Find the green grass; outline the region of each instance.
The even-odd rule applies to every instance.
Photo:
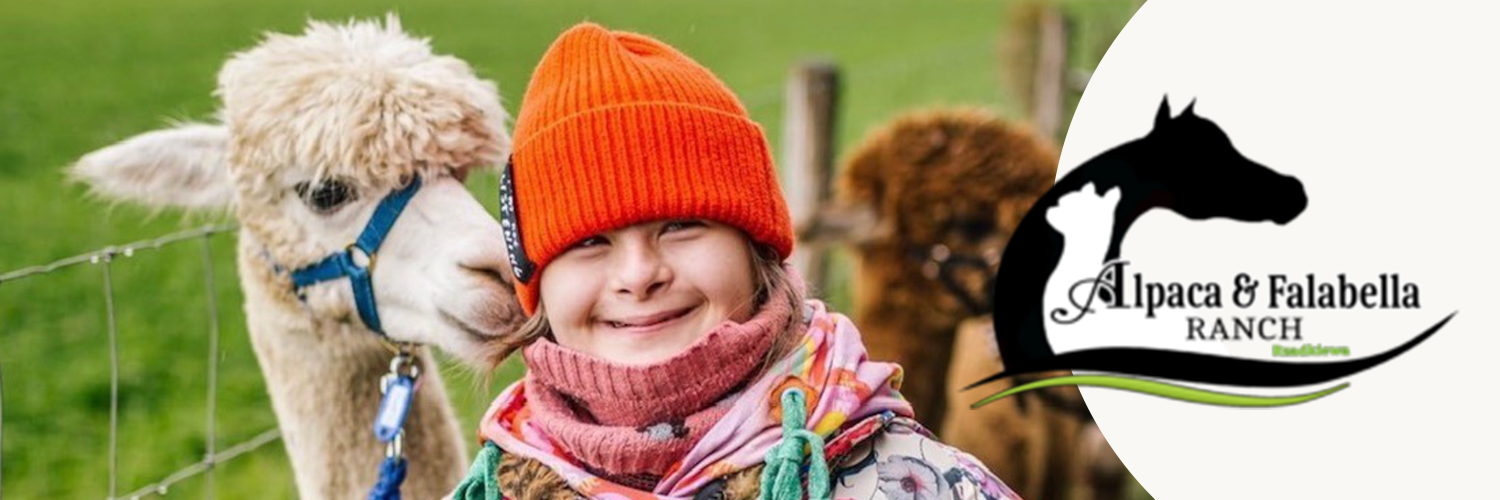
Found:
[[[408,30],[431,38],[438,52],[459,56],[498,84],[509,110],[516,111],[531,68],[559,31],[583,19],[655,35],[679,47],[713,70],[742,97],[775,144],[780,142],[782,82],[793,63],[811,56],[833,59],[844,69],[838,139],[842,151],[876,125],[908,109],[944,105],[978,105],[1015,117],[1016,104],[1002,85],[998,46],[1006,26],[1006,6],[992,1],[902,2],[774,0],[768,1],[463,1],[399,6],[353,0],[305,3],[287,0],[15,1],[0,5],[0,272],[38,264],[109,245],[149,238],[205,222],[227,220],[221,215],[156,214],[128,205],[114,206],[87,198],[84,187],[67,183],[62,169],[80,155],[176,119],[202,119],[212,115],[215,72],[229,53],[253,45],[263,31],[299,32],[306,20],[378,16],[395,9]],[[110,382],[102,265],[85,265],[0,286],[0,359],[4,380],[3,489],[10,498],[102,498],[106,496]],[[209,315],[200,242],[188,242],[122,259],[112,265],[120,348],[120,493],[128,492],[201,458],[205,439]],[[212,239],[213,269],[221,329],[216,443],[221,449],[275,425],[245,330],[233,260],[233,235]],[[278,444],[218,467],[213,481],[218,498],[293,498],[290,472]],[[1082,21],[1078,65],[1092,67],[1134,8],[1134,1],[1070,2]],[[519,372],[514,364],[503,369],[488,388],[462,369],[449,365],[445,374],[464,427],[471,429],[494,393]],[[493,211],[496,177],[481,174],[470,179],[471,191]],[[201,497],[203,477],[180,484],[168,496]],[[842,271],[824,292],[838,303],[846,296]]]

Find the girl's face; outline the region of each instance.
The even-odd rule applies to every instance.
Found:
[[[625,364],[651,364],[675,356],[724,320],[746,322],[753,312],[752,258],[748,238],[736,228],[710,221],[687,219],[648,222],[593,236],[573,246],[549,263],[540,277],[540,298],[556,341],[563,346],[610,361]]]

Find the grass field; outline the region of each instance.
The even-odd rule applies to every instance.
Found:
[[[944,105],[978,105],[1014,117],[1018,108],[1002,84],[998,47],[1006,26],[1007,5],[992,1],[904,2],[772,0],[707,2],[680,0],[641,2],[558,0],[427,2],[402,6],[353,0],[304,3],[287,0],[11,1],[0,3],[0,273],[227,218],[222,214],[157,213],[90,200],[83,187],[67,183],[62,169],[84,153],[177,119],[209,118],[216,71],[229,53],[253,45],[263,31],[299,32],[307,19],[343,19],[399,12],[408,31],[431,37],[437,51],[467,59],[482,76],[497,81],[508,110],[517,110],[531,68],[558,32],[582,19],[655,35],[691,54],[734,88],[778,143],[783,79],[792,64],[810,55],[833,59],[845,70],[838,139],[844,150],[873,126],[908,109]],[[104,498],[107,494],[110,369],[101,265],[81,265],[44,276],[0,284],[0,365],[4,380],[0,486],[7,498]],[[209,314],[201,243],[188,242],[118,260],[111,266],[120,345],[119,493],[130,491],[202,458],[205,441]],[[214,297],[221,314],[216,442],[222,448],[275,426],[245,331],[233,261],[233,235],[212,239]],[[217,498],[294,498],[289,468],[279,446],[274,444],[218,468],[213,478]],[[1134,9],[1133,0],[1068,2],[1079,21],[1078,66],[1091,68]],[[445,374],[465,429],[472,429],[484,406],[519,369],[508,365],[487,387],[477,374],[450,365]],[[496,177],[471,176],[470,188],[493,212]],[[169,491],[168,497],[200,498],[205,482],[200,476]],[[844,289],[836,279],[824,292],[839,303]]]

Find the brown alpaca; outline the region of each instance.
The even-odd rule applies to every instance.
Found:
[[[975,110],[921,112],[903,117],[869,136],[850,158],[842,176],[843,202],[874,211],[879,227],[874,237],[856,244],[855,313],[872,358],[897,362],[906,368],[902,392],[911,401],[919,419],[941,435],[944,440],[976,456],[1023,495],[1032,498],[1078,498],[1092,479],[1093,457],[1107,454],[1102,462],[1118,464],[1104,442],[1089,419],[1076,389],[1052,389],[1043,397],[1009,398],[972,411],[969,404],[1002,388],[995,384],[961,394],[958,389],[998,371],[1000,364],[986,315],[960,328],[965,319],[990,313],[989,289],[1006,241],[1034,202],[1052,185],[1057,165],[1057,150],[1031,132]],[[1101,487],[1097,498],[1118,498],[1119,488]],[[1124,469],[1105,465],[1102,476],[1121,476],[1106,471]]]
[[[843,202],[872,208],[881,227],[876,237],[858,243],[854,309],[872,358],[897,362],[906,368],[902,392],[912,403],[918,419],[936,430],[943,420],[945,384],[956,328],[963,319],[985,313],[990,308],[987,287],[1006,241],[1032,202],[1050,187],[1056,172],[1057,152],[1028,131],[1003,122],[977,110],[921,112],[902,117],[868,137],[849,159],[840,180]],[[943,269],[929,259],[939,244],[956,258],[969,257],[983,264],[951,267],[949,282],[962,290],[953,290],[937,276]]]
[[[943,440],[970,453],[991,467],[994,472],[1025,497],[1069,500],[1118,499],[1122,497],[1125,469],[1087,413],[1082,397],[1076,387],[1047,388],[1047,399],[1017,395],[970,409],[972,403],[1016,385],[1016,380],[1008,379],[967,391],[963,387],[1003,369],[993,335],[992,320],[988,315],[964,321],[958,328],[947,380],[947,416],[942,426]],[[1038,373],[1036,379],[1067,375],[1069,371]]]

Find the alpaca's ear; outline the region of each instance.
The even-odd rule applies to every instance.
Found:
[[[865,145],[860,147],[845,165],[838,180],[839,194],[843,201],[851,203],[863,203],[875,207],[881,206],[886,195],[887,165],[897,161],[888,147],[881,144],[871,144],[867,141]]]
[[[95,193],[107,198],[138,203],[155,207],[176,207],[192,209],[216,209],[230,206],[235,195],[225,161],[229,135],[225,125],[191,123],[138,135],[86,155],[72,166],[69,173],[75,179],[89,184]]]

